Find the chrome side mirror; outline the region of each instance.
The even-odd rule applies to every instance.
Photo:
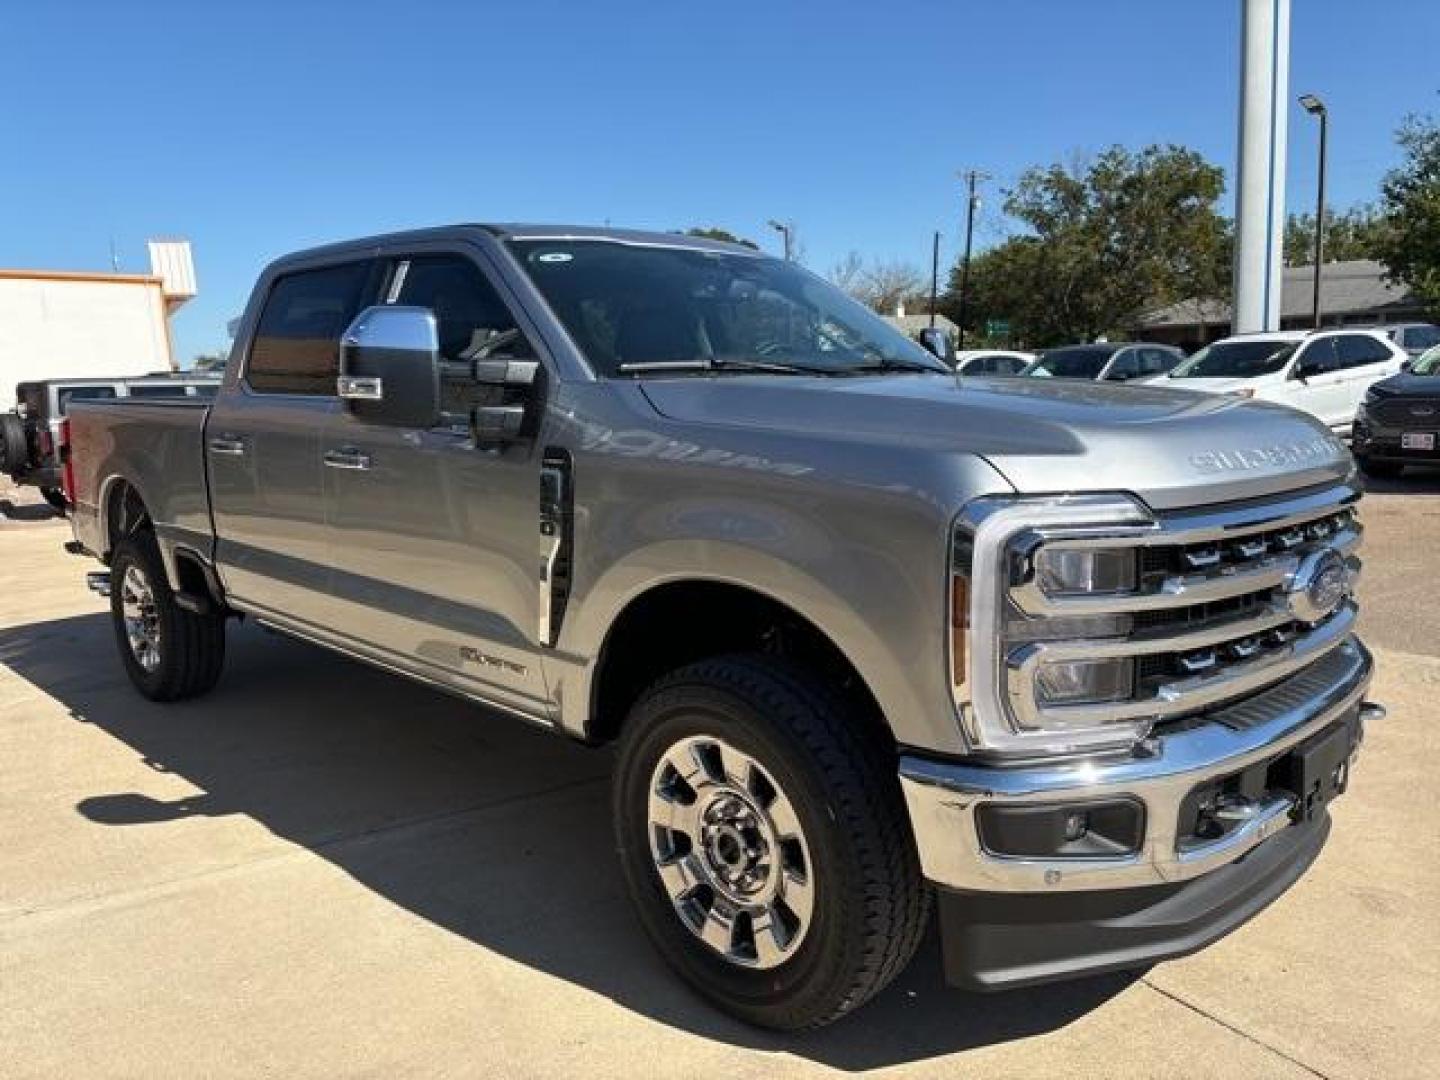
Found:
[[[337,392],[352,413],[367,421],[405,427],[427,428],[439,423],[441,366],[436,318],[429,309],[410,306],[373,306],[362,311],[342,334]]]

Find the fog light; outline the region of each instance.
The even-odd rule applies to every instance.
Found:
[[[1136,582],[1136,553],[1131,549],[1117,550],[1074,548],[1041,548],[1035,560],[1037,578],[1042,589],[1051,595],[1106,593],[1134,590]]]
[[[1088,660],[1042,663],[1037,670],[1036,687],[1039,699],[1045,704],[1087,703],[1123,700],[1133,696],[1134,662],[1129,658],[1103,660]]]
[[[1144,839],[1145,815],[1143,806],[1135,799],[1123,799],[1085,802],[1081,804],[983,804],[977,809],[976,820],[982,846],[991,855],[1013,858],[1086,858],[1126,856],[1140,851]]]

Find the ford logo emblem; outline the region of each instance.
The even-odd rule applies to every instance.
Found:
[[[1287,583],[1285,601],[1290,612],[1298,621],[1308,624],[1318,623],[1338,609],[1351,593],[1351,572],[1344,558],[1334,549],[1326,548],[1304,558]]]

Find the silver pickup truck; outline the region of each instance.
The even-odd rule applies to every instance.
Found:
[[[1148,964],[1210,943],[1273,901],[1317,858],[1368,718],[1371,657],[1354,636],[1358,493],[1350,453],[1316,421],[1283,408],[1222,397],[1081,382],[965,379],[804,269],[737,247],[676,235],[560,227],[468,225],[347,242],[279,259],[258,280],[215,402],[78,402],[68,417],[75,549],[102,559],[121,662],[140,693],[163,702],[207,692],[221,675],[227,616],[240,615],[591,744],[618,743],[612,810],[618,856],[643,927],[678,973],[731,1014],[778,1029],[818,1026],[857,1008],[905,968],[935,910],[949,979],[964,988],[999,989]]]

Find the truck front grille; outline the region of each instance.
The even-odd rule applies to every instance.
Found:
[[[1293,584],[1331,551],[1342,561],[1348,577],[1358,572],[1361,529],[1353,505],[1358,495],[1347,486],[1322,493],[1233,509],[1157,517],[1154,528],[1106,531],[1101,529],[1035,531],[1018,546],[1025,556],[1012,561],[1008,624],[1016,644],[1004,651],[1002,679],[1008,707],[1016,725],[1036,731],[1084,728],[1120,720],[1165,724],[1234,702],[1292,676],[1329,654],[1349,636],[1358,612],[1348,595],[1321,612],[1296,601]],[[1134,588],[1107,594],[1051,595],[1042,590],[1033,571],[1035,555],[1044,547],[1136,549]],[[1049,705],[1036,694],[1039,665],[1109,660],[1131,661],[1132,682],[1128,698]],[[1093,637],[1046,636],[1045,626],[1072,627],[1078,618],[1099,629]]]

